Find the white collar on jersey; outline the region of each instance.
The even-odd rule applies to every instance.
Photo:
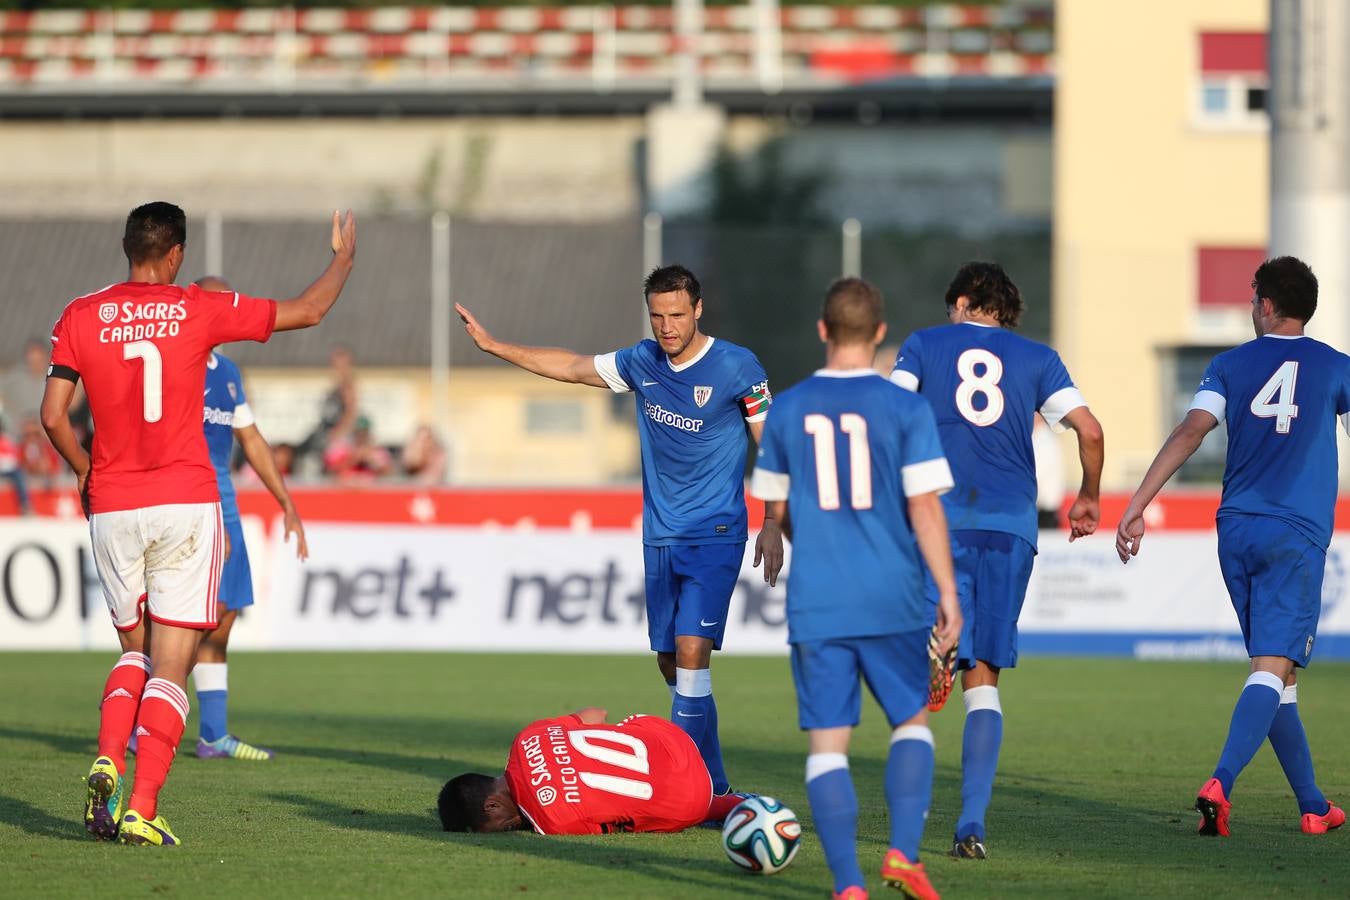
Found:
[[[988,328],[992,329],[1000,327],[992,324],[969,320],[967,320],[956,324],[964,324],[982,328]]]
[[[677,365],[671,362],[670,358],[667,354],[667,364],[672,371],[679,372],[684,370],[694,365],[707,355],[716,340],[713,337],[704,335],[707,339],[702,349],[692,358],[683,363]]]
[[[871,375],[881,377],[880,373],[871,368],[837,369],[821,368],[812,373],[817,376],[835,378],[842,378],[865,377]]]
[[[214,352],[209,354],[207,363],[208,369],[213,370],[217,368],[218,362],[217,358]]]
[[[1284,340],[1295,340],[1307,337],[1307,334],[1293,335],[1267,334],[1261,336]]]

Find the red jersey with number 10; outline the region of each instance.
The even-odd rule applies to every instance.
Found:
[[[70,302],[53,330],[52,367],[71,370],[83,379],[95,428],[89,489],[90,512],[97,513],[169,504],[218,502],[219,495],[203,432],[202,415],[207,356],[216,344],[240,340],[267,341],[275,324],[276,302],[228,292],[210,292],[194,287],[123,282]]]
[[[505,771],[515,802],[537,833],[553,835],[600,834],[618,832],[676,832],[706,820],[712,795],[711,779],[695,744],[682,730],[667,720],[648,716],[632,716],[617,724],[585,724],[576,714],[533,722],[516,736]]]

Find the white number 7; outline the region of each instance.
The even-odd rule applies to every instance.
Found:
[[[148,341],[137,341],[123,345],[123,360],[141,359],[143,363],[142,377],[143,383],[143,418],[148,423],[158,422],[162,416],[162,356],[155,345]]]
[[[1275,428],[1277,433],[1287,435],[1290,431],[1292,420],[1299,416],[1299,407],[1293,402],[1298,372],[1298,361],[1285,361],[1258,392],[1251,402],[1250,411],[1255,415],[1262,418],[1275,418]],[[1278,392],[1276,402],[1271,402]]]

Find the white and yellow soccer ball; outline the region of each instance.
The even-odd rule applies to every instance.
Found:
[[[723,847],[729,859],[738,866],[754,874],[767,875],[779,872],[790,864],[799,849],[801,838],[801,825],[794,812],[772,797],[750,796],[735,807],[726,818],[722,832]]]

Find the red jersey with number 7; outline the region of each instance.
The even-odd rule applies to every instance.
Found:
[[[550,835],[601,834],[619,832],[676,832],[698,824],[707,818],[712,794],[711,778],[695,744],[684,731],[665,719],[637,714],[617,724],[585,724],[576,714],[533,722],[517,735],[504,772],[516,804],[537,832]]]
[[[238,340],[267,341],[275,324],[276,302],[229,292],[210,292],[194,287],[125,282],[73,300],[54,326],[50,374],[84,381],[95,429],[89,485],[90,512],[97,513],[169,504],[219,502],[219,495],[201,424],[207,356],[215,345]]]

